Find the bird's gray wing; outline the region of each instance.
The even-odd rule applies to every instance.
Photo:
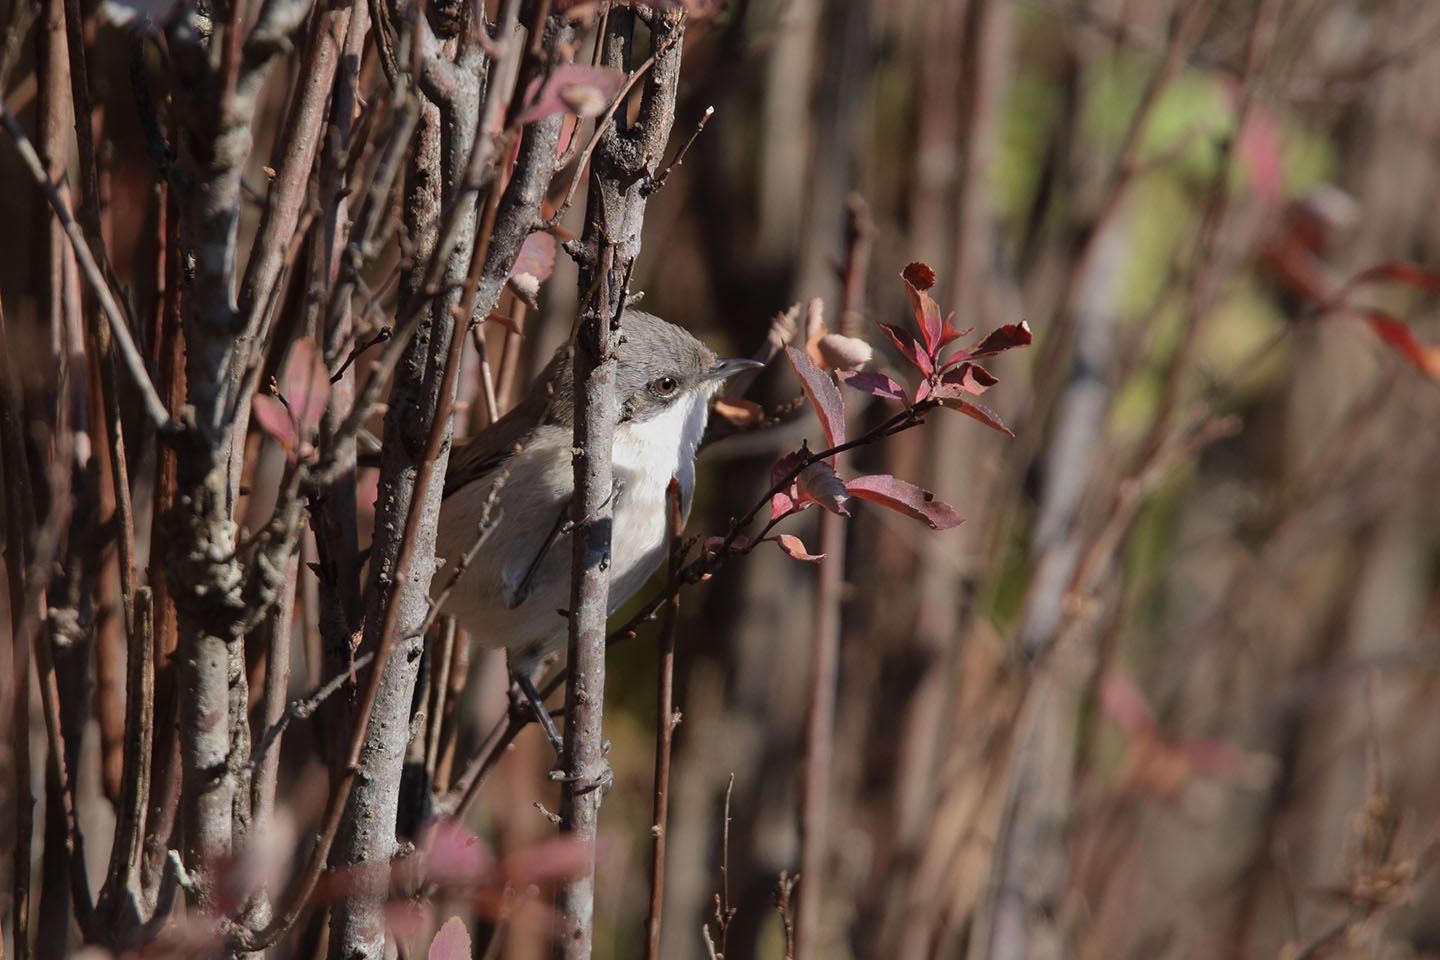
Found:
[[[561,534],[571,504],[567,501],[561,504],[553,524],[540,544],[520,581],[513,590],[509,592],[505,599],[507,607],[512,608],[518,607],[529,598],[536,575],[554,544]]]
[[[446,497],[499,468],[512,457],[518,444],[523,446],[534,428],[541,423],[559,419],[568,423],[569,410],[573,405],[570,381],[569,352],[562,348],[552,359],[521,402],[505,415],[452,452],[447,470],[443,495]]]
[[[522,444],[533,428],[533,424],[524,422],[516,415],[521,412],[519,408],[479,433],[451,453],[447,469],[443,495],[447,497],[473,482],[493,473],[512,457],[517,446]]]

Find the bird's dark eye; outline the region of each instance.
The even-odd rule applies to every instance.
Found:
[[[678,387],[678,383],[676,379],[668,376],[657,378],[652,384],[652,388],[656,394],[662,397],[667,397],[673,394]]]

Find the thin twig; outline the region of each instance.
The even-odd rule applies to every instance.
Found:
[[[80,228],[54,184],[46,174],[33,146],[17,120],[4,104],[0,102],[0,117],[11,136],[28,171],[41,189],[70,241],[82,270],[94,291],[108,321],[123,364],[140,396],[147,414],[159,433],[165,436],[174,436],[181,428],[170,416],[146,370],[143,359],[135,345],[124,315]]]
[[[784,960],[793,960],[796,956],[796,926],[792,904],[794,891],[802,876],[798,874],[792,875],[782,871],[779,875],[775,897],[775,901],[784,932],[785,945]]]
[[[485,323],[476,323],[471,329],[473,339],[479,360],[479,368],[482,386],[482,395],[485,405],[487,418],[486,425],[495,423],[499,418],[499,408],[494,377],[489,359],[485,336]]]
[[[715,107],[712,105],[707,107],[691,134],[668,165],[654,178],[646,185],[645,192],[652,195],[663,187],[672,170],[682,165],[687,154],[715,112]]]
[[[355,682],[359,671],[371,662],[375,655],[373,650],[355,657],[351,670],[337,675],[306,697],[297,699],[290,703],[281,717],[267,728],[247,763],[251,770],[257,769],[276,740],[293,720],[309,718],[331,696],[339,690],[348,682]]]
[[[346,359],[331,377],[331,384],[338,383],[344,376],[347,371],[360,355],[371,348],[387,341],[392,337],[392,330],[388,327],[383,327],[363,344],[358,344],[352,348]]]
[[[681,495],[678,480],[672,476],[667,491],[667,523],[669,530],[669,594],[664,623],[659,634],[659,661],[657,689],[656,746],[652,827],[651,887],[647,929],[646,960],[659,960],[662,919],[671,755],[674,730],[680,718],[673,705],[673,690],[675,639],[681,585],[680,576],[684,561]]]
[[[579,184],[589,163],[592,154],[614,122],[616,113],[636,82],[644,76],[669,46],[668,42],[660,47],[636,69],[627,76],[626,80],[609,103],[596,127],[581,153],[563,200],[553,215],[543,223],[542,229],[552,229],[560,223],[571,206]]]

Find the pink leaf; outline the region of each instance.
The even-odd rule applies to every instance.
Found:
[[[856,497],[874,502],[927,523],[931,528],[939,530],[952,528],[964,521],[950,505],[938,499],[929,491],[890,475],[881,474],[856,477],[846,482],[847,490]]]
[[[845,484],[840,479],[830,464],[823,462],[817,462],[806,467],[797,477],[796,488],[803,499],[816,503],[825,509],[842,516],[850,516],[846,503],[851,499]]]
[[[302,439],[308,439],[318,428],[330,396],[331,384],[328,369],[315,341],[306,336],[294,342],[287,357],[280,385],[281,394],[285,400]]]
[[[837,446],[845,442],[844,404],[837,386],[833,378],[813,364],[804,352],[793,347],[786,347],[786,354],[793,368],[801,380],[804,392],[819,420],[829,446]]]
[[[952,397],[941,397],[940,401],[943,406],[957,410],[998,431],[1013,437],[1014,434],[995,412],[984,406],[974,402]]]
[[[928,354],[912,334],[902,328],[887,324],[879,323],[880,327],[889,337],[903,356],[928,377],[934,370],[934,364]]]
[[[771,500],[772,509],[771,520],[773,521],[790,513],[802,510],[809,506],[808,502],[800,502],[795,483],[792,479],[786,490],[773,494]],[[803,456],[799,451],[788,454],[771,467],[771,485],[775,486],[802,462]]]
[[[471,960],[472,954],[471,938],[465,923],[459,916],[452,916],[441,927],[431,942],[428,953],[428,960]]]
[[[1181,742],[1179,748],[1197,773],[1235,785],[1252,789],[1263,789],[1272,782],[1278,768],[1277,759],[1267,754],[1247,751],[1227,742],[1211,739],[1198,738]]]
[[[548,78],[534,80],[525,94],[529,105],[520,116],[519,123],[528,124],[560,111],[568,111],[582,117],[600,116],[627,80],[625,72],[611,68],[569,63],[552,70]]]
[[[518,849],[506,856],[502,865],[502,871],[511,887],[522,890],[531,885],[574,876],[584,868],[589,851],[586,844],[572,838],[559,837]]]
[[[1128,675],[1112,669],[1103,678],[1100,691],[1100,707],[1103,714],[1129,735],[1154,734],[1159,730],[1152,710],[1143,694]]]
[[[789,556],[795,559],[810,562],[817,562],[824,558],[823,554],[810,554],[801,540],[796,536],[789,534],[779,534],[765,539],[776,543],[779,548]]]
[[[425,878],[437,883],[473,885],[494,875],[496,863],[489,845],[463,825],[454,820],[444,820],[436,825],[431,843],[424,859]]]
[[[841,382],[856,389],[878,396],[905,401],[907,397],[904,388],[891,378],[881,373],[870,371],[852,371],[836,372]]]
[[[523,242],[510,276],[523,275],[533,276],[538,283],[542,283],[550,277],[554,267],[556,256],[556,240],[553,234],[546,231],[536,231],[529,234]]]
[[[938,304],[925,292],[934,284],[935,276],[933,270],[923,263],[916,262],[906,265],[901,275],[914,310],[917,322],[923,335],[927,353],[933,358],[942,344],[943,325]]]
[[[267,394],[256,394],[253,405],[254,417],[264,431],[279,443],[288,457],[293,457],[299,442],[299,435],[288,409],[277,397]]]
[[[1018,324],[1007,324],[989,334],[976,346],[965,352],[965,359],[971,359],[994,354],[1017,347],[1032,344],[1033,336],[1027,322],[1022,321]]]
[[[782,492],[771,496],[771,522],[793,513],[804,509],[810,505],[807,501],[798,503],[789,494]]]

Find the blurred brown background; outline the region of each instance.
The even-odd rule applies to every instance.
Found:
[[[820,879],[823,957],[1415,957],[1440,955],[1435,856],[1440,809],[1440,577],[1440,386],[1346,310],[1325,309],[1347,279],[1388,260],[1440,266],[1440,6],[1424,0],[1169,3],[1164,0],[735,0],[687,35],[674,144],[714,105],[716,114],[650,209],[636,281],[648,309],[690,327],[723,354],[752,351],[779,309],[818,296],[838,324],[847,217],[862,204],[872,231],[863,334],[881,345],[871,320],[907,322],[900,267],[917,258],[937,269],[936,300],[966,328],[1029,320],[1037,342],[994,363],[1001,382],[986,397],[1018,434],[1013,440],[951,415],[855,456],[854,467],[922,481],[969,519],[944,534],[863,505],[848,525],[826,867]],[[732,773],[729,960],[783,956],[776,875],[798,869],[804,732],[819,604],[816,569],[763,550],[686,595],[682,605],[664,957],[701,957],[719,886],[722,803]],[[604,804],[596,955],[638,956],[646,902],[655,673],[653,643],[645,633],[611,652],[608,728],[617,783]],[[123,255],[144,229],[149,164],[128,93],[128,38],[100,26],[115,261],[123,282],[147,269]],[[692,530],[717,533],[767,487],[769,464],[819,429],[806,411],[773,430],[733,438],[706,451]],[[500,766],[477,807],[475,827],[503,853],[548,838],[553,828],[531,802],[554,806],[550,749],[531,727]],[[527,332],[527,356],[540,365],[576,315],[574,267],[562,256]],[[1372,282],[1349,297],[1405,319],[1421,342],[1440,343],[1435,302],[1412,284]],[[483,735],[503,707],[503,662],[480,656],[464,704],[463,745]],[[0,234],[0,282],[11,315],[27,310],[28,232]],[[42,215],[9,147],[0,150],[0,219],[18,226]],[[85,819],[107,822],[94,730],[80,761]],[[544,936],[517,923],[501,956],[545,956]],[[766,374],[753,397],[780,404],[800,393],[787,371]],[[878,420],[884,404],[847,392],[856,419]],[[320,680],[296,661],[296,695]],[[815,546],[814,510],[793,527]],[[886,346],[879,367],[902,377]]]

